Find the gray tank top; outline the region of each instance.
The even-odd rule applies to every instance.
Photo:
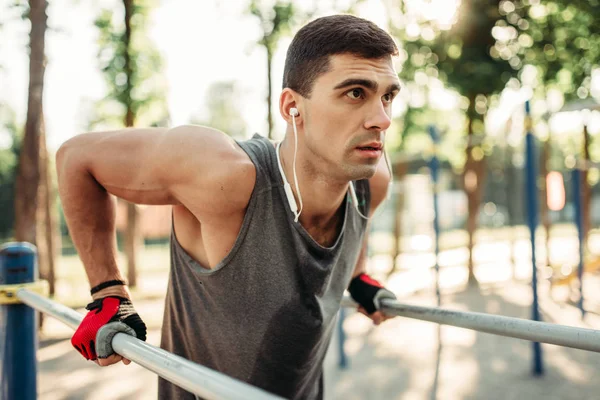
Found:
[[[334,245],[328,248],[319,245],[294,218],[286,199],[273,145],[265,138],[255,135],[252,139],[238,143],[256,166],[256,181],[239,234],[229,254],[212,270],[206,269],[188,255],[178,242],[173,231],[171,238],[171,265],[162,331],[161,347],[180,356],[289,399],[323,399],[322,364],[334,329],[341,298],[348,285],[357,262],[367,223],[357,212],[351,203],[349,193],[342,205],[344,214],[343,227]],[[194,395],[164,380],[159,378],[159,399],[195,399]],[[370,200],[368,180],[354,182],[362,213],[366,215]]]

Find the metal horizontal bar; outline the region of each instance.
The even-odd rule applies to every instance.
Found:
[[[580,328],[516,318],[483,313],[458,311],[434,307],[428,307],[404,304],[390,299],[382,299],[381,303],[383,312],[389,315],[399,316],[470,329],[487,333],[545,343],[596,352],[600,352],[600,331],[591,329]],[[342,305],[348,307],[355,307],[356,303],[349,297],[343,297]]]
[[[248,399],[257,400],[282,398],[213,370],[195,363],[123,333],[117,333],[113,339],[112,345],[115,352],[136,363],[190,392],[208,399]],[[72,328],[76,329],[83,319],[83,315],[70,308],[25,289],[17,290],[17,295],[22,302],[37,310],[55,318]]]

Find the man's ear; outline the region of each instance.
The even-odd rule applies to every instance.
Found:
[[[291,124],[292,122],[292,116],[294,115],[297,124],[301,118],[302,114],[301,96],[296,92],[289,88],[285,88],[281,93],[279,103],[279,108],[280,114],[285,121]]]

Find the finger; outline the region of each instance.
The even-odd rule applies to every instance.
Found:
[[[122,361],[125,365],[129,365],[131,362],[129,359],[123,358]]]
[[[106,366],[114,364],[119,362],[124,358],[118,354],[114,354],[106,358],[100,358],[98,359],[100,367],[101,366]]]
[[[383,314],[379,311],[375,312],[370,316],[373,321],[375,325],[377,325],[381,324],[382,321],[383,323],[384,318]]]
[[[76,350],[83,356],[85,357],[83,352],[81,348],[76,345],[73,345]]]
[[[366,316],[370,317],[366,310],[361,306],[358,306],[357,311],[361,313]]]
[[[89,347],[91,355],[90,359],[95,360],[97,357],[95,349],[95,345],[94,340],[91,340],[90,343]]]
[[[90,358],[88,354],[88,352],[85,346],[83,344],[81,348],[82,350],[82,355],[88,360],[90,360]]]

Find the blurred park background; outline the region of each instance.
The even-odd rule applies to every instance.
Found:
[[[558,310],[552,319],[562,324],[579,300],[580,245],[583,252],[587,320],[568,317],[571,324],[591,324],[600,307],[596,275],[600,268],[600,142],[600,0],[310,0],[296,1],[272,0],[104,0],[93,2],[74,0],[1,0],[0,11],[0,242],[27,241],[38,246],[40,275],[50,281],[50,295],[75,309],[90,301],[84,271],[69,238],[56,189],[54,154],[62,142],[81,132],[136,126],[174,126],[191,123],[213,126],[240,140],[257,133],[279,140],[286,130],[277,108],[285,54],[293,34],[308,20],[334,13],[350,13],[370,19],[392,34],[401,49],[395,65],[403,88],[394,105],[392,127],[387,131],[386,144],[395,175],[390,197],[371,225],[369,270],[405,298],[434,303],[435,268],[438,263],[443,304],[454,304],[451,298],[467,293],[464,307],[475,310],[495,293],[497,302],[521,308],[484,307],[483,311],[530,317],[532,265],[526,206],[526,131],[535,135],[536,193],[538,197],[539,225],[535,232],[537,276],[545,309]],[[170,207],[118,204],[118,233],[120,265],[132,287],[135,300],[160,303],[165,293],[169,261]],[[46,320],[41,337],[51,342],[68,334]],[[433,188],[430,161],[434,155],[439,159],[439,182]],[[463,393],[449,392],[447,398],[507,398]],[[438,198],[439,231],[434,229],[434,192]],[[151,314],[149,326],[159,329],[162,316]],[[568,398],[593,398],[594,387]],[[586,373],[598,373],[598,360],[594,358]],[[573,185],[573,169],[578,167],[581,186]],[[532,107],[530,120],[525,116],[525,101]],[[440,134],[435,144],[429,132],[433,128]],[[582,217],[579,232],[576,219],[578,208]],[[406,387],[394,387],[395,393],[406,393]],[[582,383],[567,373],[573,385]],[[499,296],[495,289],[511,293]],[[518,370],[527,376],[528,366]]]

